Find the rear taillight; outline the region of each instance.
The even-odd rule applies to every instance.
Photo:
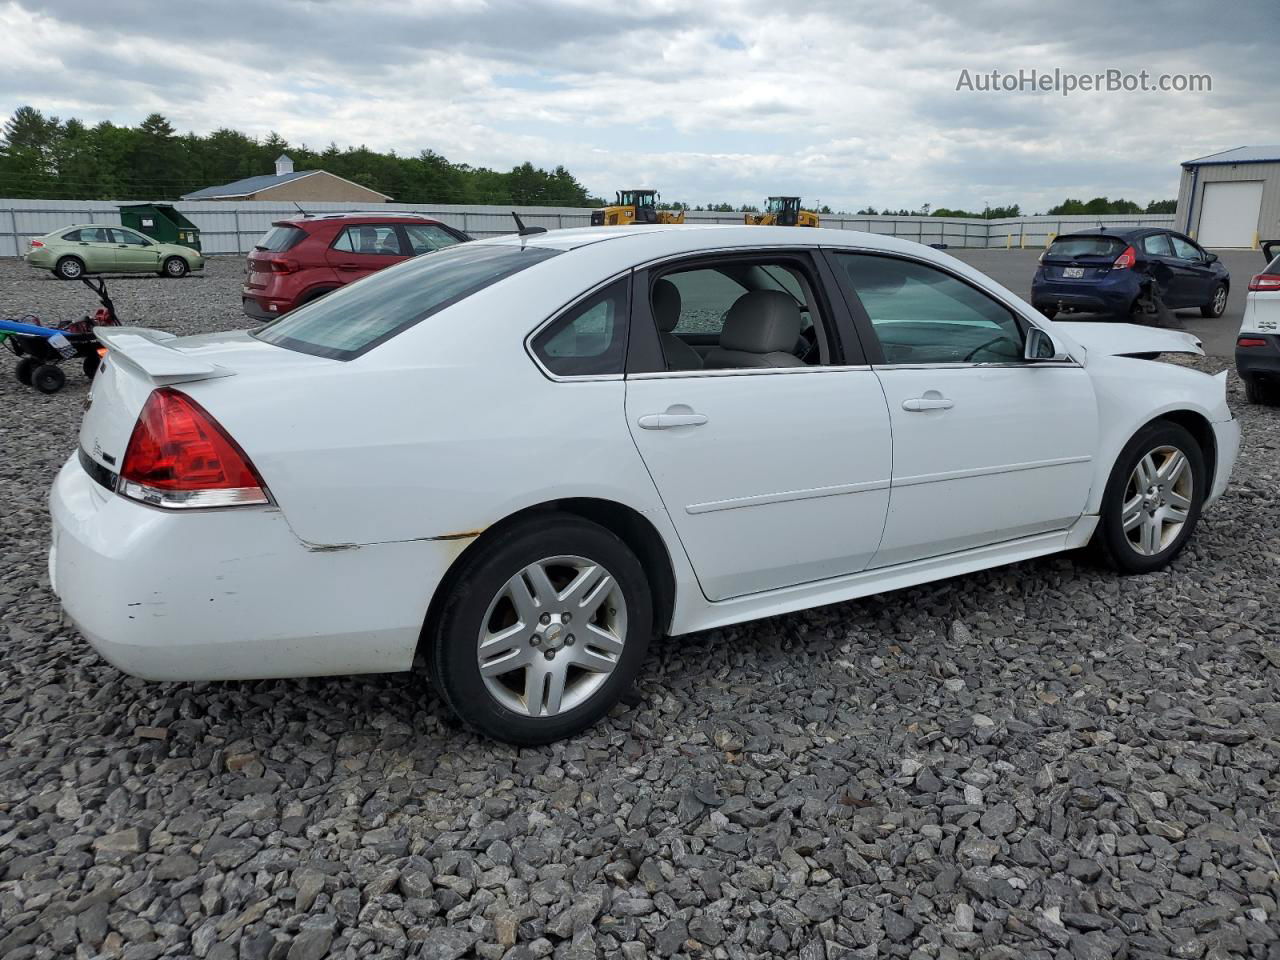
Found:
[[[168,387],[152,391],[143,407],[126,449],[117,490],[123,495],[154,506],[179,509],[261,504],[270,502],[265,485],[242,449],[198,403],[185,394]]]
[[[299,269],[299,265],[297,261],[289,258],[272,258],[268,261],[272,273],[290,273],[295,272]]]
[[[1280,291],[1280,275],[1276,274],[1262,273],[1252,277],[1248,285],[1248,291]]]
[[[1268,345],[1267,340],[1254,337],[1239,337],[1237,343],[1237,347],[1242,348],[1264,347]]]
[[[1133,267],[1136,262],[1136,252],[1132,246],[1128,246],[1116,260],[1112,263],[1112,269],[1127,269]]]
[[[30,240],[28,245],[32,248],[42,248],[46,245],[42,241],[36,240]]]

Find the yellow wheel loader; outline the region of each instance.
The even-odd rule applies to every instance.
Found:
[[[756,214],[747,213],[744,218],[746,225],[769,225],[818,227],[820,220],[818,213],[800,208],[800,198],[793,196],[773,196],[768,198],[764,212]]]
[[[658,211],[656,202],[661,196],[653,190],[633,189],[616,192],[616,203],[593,211],[591,215],[591,226],[612,225],[655,224],[683,224],[685,219],[684,211]]]

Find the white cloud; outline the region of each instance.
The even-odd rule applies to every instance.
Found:
[[[741,0],[698,6],[672,0],[579,0],[535,3],[489,0],[352,5],[306,0],[235,0],[177,8],[165,3],[43,0],[0,5],[0,29],[12,53],[0,67],[0,112],[26,103],[58,115],[133,123],[155,109],[181,129],[237,128],[261,136],[274,129],[294,143],[360,145],[412,154],[429,148],[455,161],[504,168],[527,159],[541,165],[564,164],[599,195],[624,185],[655,185],[668,199],[755,201],[770,193],[793,192],[836,207],[1006,204],[1043,208],[1065,196],[1122,195],[1138,201],[1174,196],[1179,161],[1243,143],[1280,141],[1276,131],[1259,131],[1257,101],[1270,90],[1271,51],[1264,41],[1273,7],[1266,1],[1217,6],[1183,0],[1158,8],[1109,2],[1050,7],[984,0],[964,5],[918,0],[898,4],[822,2],[794,5]],[[1213,75],[1213,92],[1200,94],[1053,94],[956,92],[959,71],[1054,69],[1083,73],[1110,68]]]

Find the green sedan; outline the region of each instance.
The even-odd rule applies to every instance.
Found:
[[[62,279],[76,279],[86,274],[105,273],[148,272],[179,279],[191,271],[204,269],[204,260],[200,252],[182,245],[161,243],[123,226],[77,225],[64,228],[31,240],[24,260],[33,267],[49,270]]]

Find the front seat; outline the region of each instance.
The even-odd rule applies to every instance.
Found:
[[[669,280],[659,279],[654,286],[652,297],[653,312],[668,370],[697,370],[703,367],[702,358],[693,347],[672,332],[680,320],[682,302],[678,288]]]
[[[728,312],[718,346],[707,354],[704,366],[711,369],[795,367],[807,365],[793,353],[802,330],[801,312],[793,297],[785,292],[773,290],[754,290],[744,294],[736,300]]]

